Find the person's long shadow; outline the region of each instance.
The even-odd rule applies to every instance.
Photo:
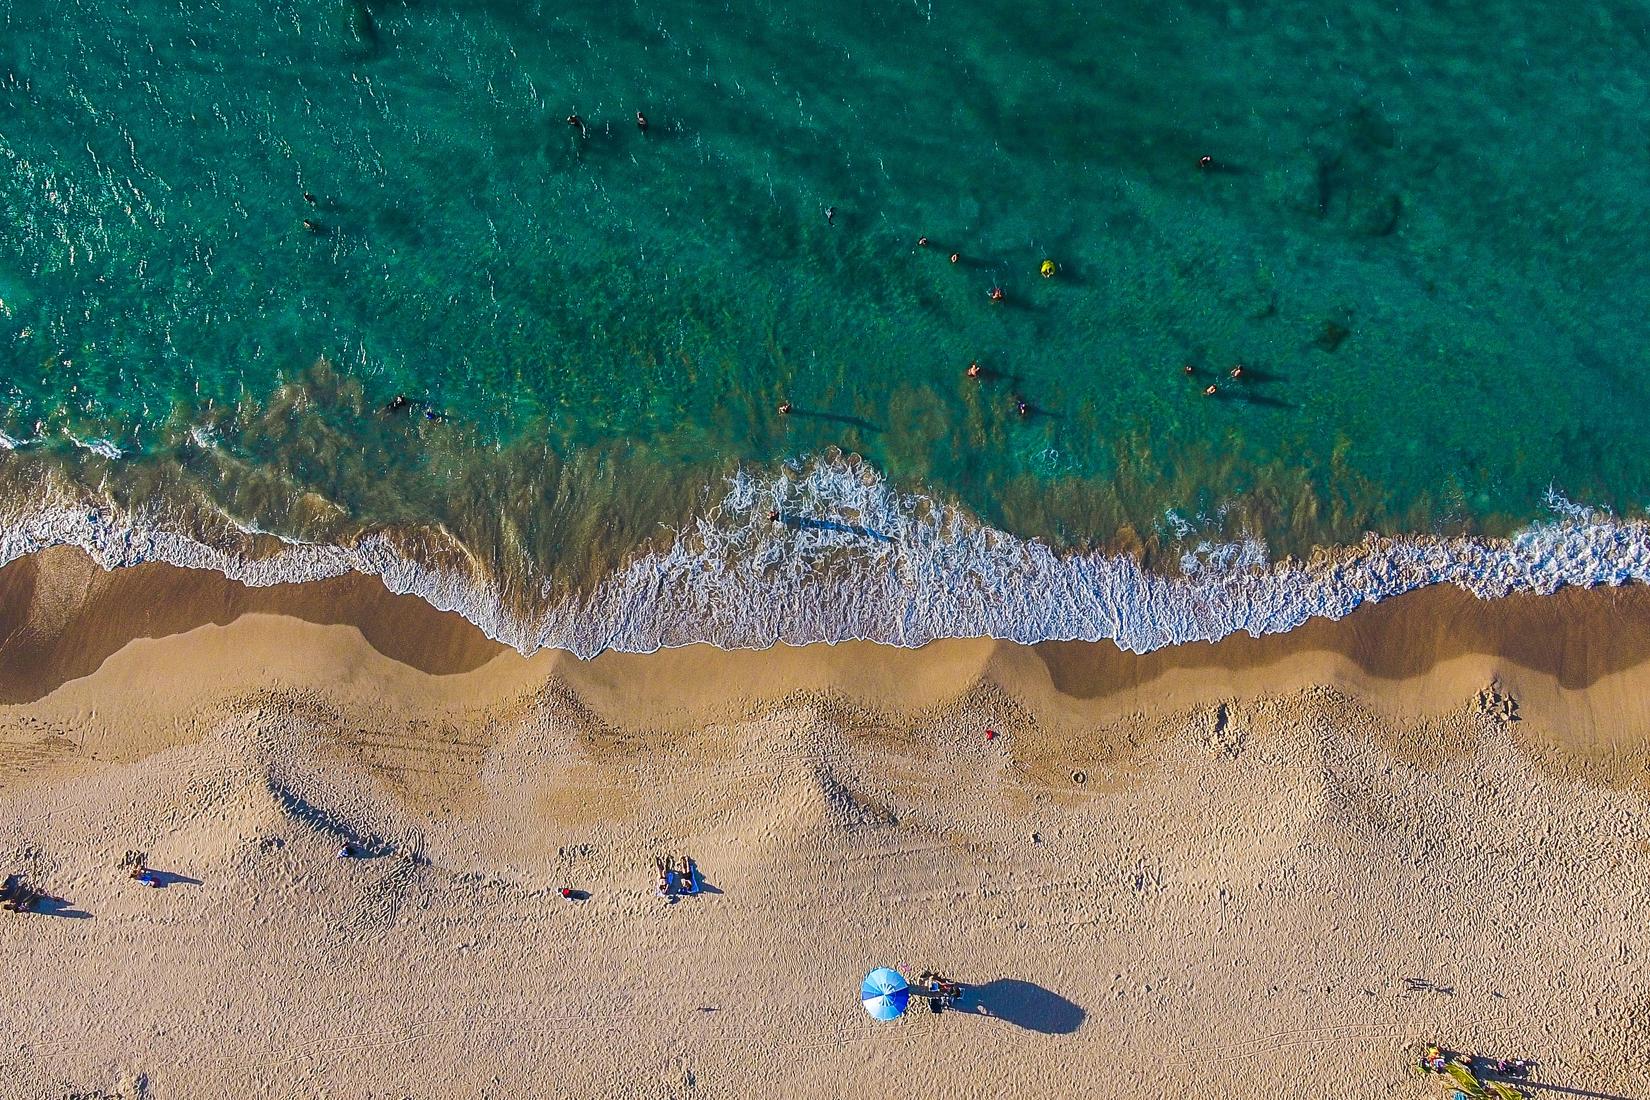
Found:
[[[1221,391],[1229,400],[1257,406],[1287,409],[1292,409],[1298,407],[1295,403],[1279,398],[1255,392],[1233,391],[1234,392]]]
[[[35,898],[30,906],[30,911],[40,915],[71,919],[86,919],[92,917],[89,912],[75,908],[66,899],[42,893]]]
[[[793,407],[787,415],[793,418],[802,418],[822,420],[844,424],[869,433],[879,433],[883,430],[878,426],[860,417],[823,411],[804,410]]]
[[[1017,979],[1004,978],[980,985],[965,987],[960,1008],[965,1011],[997,1018],[1020,1028],[1045,1034],[1069,1034],[1078,1030],[1087,1015],[1082,1007],[1051,991],[1034,983]]]
[[[1488,1079],[1504,1081],[1536,1100],[1544,1094],[1549,1093],[1561,1096],[1581,1097],[1585,1100],[1637,1100],[1625,1095],[1595,1091],[1530,1080],[1526,1078],[1499,1077],[1492,1074],[1482,1075]]]
[[[890,543],[897,541],[882,533],[866,527],[800,516],[780,514],[776,520],[788,527],[799,529],[812,529],[845,533]]]

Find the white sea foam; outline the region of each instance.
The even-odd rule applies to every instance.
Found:
[[[553,646],[587,656],[608,648],[640,652],[704,641],[728,648],[864,639],[911,647],[944,637],[992,637],[1022,642],[1108,639],[1135,653],[1240,632],[1258,635],[1289,630],[1312,617],[1340,618],[1360,605],[1430,584],[1451,582],[1481,597],[1650,580],[1650,524],[1567,505],[1510,540],[1377,537],[1300,562],[1271,563],[1260,540],[1200,546],[1186,555],[1182,577],[1155,575],[1127,556],[1058,553],[1040,541],[1022,539],[982,524],[961,508],[894,488],[868,466],[851,460],[820,459],[773,471],[739,470],[716,502],[660,549],[642,554],[583,597],[521,615],[508,613],[489,579],[408,559],[388,535],[369,535],[346,547],[287,541],[274,553],[248,558],[181,533],[158,515],[123,516],[106,507],[64,499],[16,513],[0,529],[0,564],[53,545],[77,546],[107,568],[157,561],[214,570],[253,586],[358,573],[376,576],[393,592],[415,594],[436,607],[460,613],[492,637],[526,652]]]
[[[82,439],[70,433],[64,433],[69,441],[78,448],[89,451],[107,459],[120,459],[124,453],[113,442],[103,439]]]

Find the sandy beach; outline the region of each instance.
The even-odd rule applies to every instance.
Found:
[[[1002,1096],[1446,1097],[1444,1085],[1407,1067],[1418,1043],[1540,1061],[1533,1097],[1650,1098],[1650,588],[1591,590],[1482,602],[1451,588],[1428,589],[1288,634],[1128,655],[1107,644],[938,643],[913,651],[861,644],[729,653],[703,647],[581,661],[554,652],[523,659],[461,621],[360,578],[251,590],[210,574],[153,565],[106,573],[76,552],[54,550],[0,569],[0,861],[48,895],[38,913],[0,914],[0,962],[11,983],[0,1060],[0,1097]],[[959,1010],[875,1023],[857,1003],[860,977],[878,966],[942,970],[966,986]],[[671,901],[654,894],[654,858],[694,859],[706,889]],[[126,850],[144,851],[162,886],[148,889],[117,868]]]

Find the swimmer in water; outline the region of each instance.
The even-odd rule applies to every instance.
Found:
[[[992,287],[988,293],[989,298],[994,302],[1001,302],[1005,301],[1005,293],[1001,287]]]
[[[320,222],[310,219],[304,219],[302,223],[303,228],[310,233],[319,235],[325,232],[325,227]]]
[[[306,191],[302,195],[303,199],[308,203],[314,206],[318,201],[315,195]]]
[[[790,402],[784,401],[779,404],[777,410],[779,415],[784,416],[788,415],[792,412],[793,406]]]
[[[1217,394],[1218,390],[1217,385],[1211,384],[1202,392],[1206,396],[1212,396]]]
[[[1236,379],[1242,378],[1244,374],[1244,368],[1241,363],[1233,366],[1229,373],[1231,378]]]
[[[929,243],[929,238],[926,236],[920,236],[916,244],[920,247],[927,247]]]
[[[646,133],[649,128],[649,124],[644,114],[640,110],[636,114],[636,124],[639,131]]]
[[[949,262],[953,264],[959,263],[961,257],[959,253],[954,252],[949,255]]]
[[[1015,408],[1018,415],[1023,418],[1029,416],[1030,412],[1030,406],[1021,396],[1014,399]]]
[[[768,520],[773,523],[779,523],[781,520],[781,513],[777,510],[773,510],[768,513]]]
[[[1189,363],[1184,365],[1183,372],[1187,375],[1192,375],[1195,371],[1195,367]]]
[[[1209,155],[1204,155],[1199,158],[1198,165],[1200,169],[1207,170],[1213,167],[1213,158]]]
[[[577,129],[581,138],[588,138],[588,129],[585,123],[577,113],[568,115],[566,121],[568,125]]]
[[[828,225],[834,226],[834,219],[837,213],[836,207],[832,206],[828,206],[825,211],[825,215]]]
[[[983,367],[976,361],[970,363],[966,371],[966,377],[973,379],[979,379],[983,373]]]

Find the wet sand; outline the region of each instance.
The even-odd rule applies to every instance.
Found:
[[[1425,1040],[1542,1061],[1548,1096],[1650,1097],[1650,904],[1650,589],[1591,590],[1482,602],[1453,589],[1429,589],[1282,635],[1128,655],[1107,644],[941,643],[910,651],[861,644],[729,653],[703,647],[578,661],[554,652],[521,659],[463,621],[359,578],[251,590],[211,574],[150,565],[106,574],[73,551],[53,551],[0,570],[0,859],[57,898],[45,912],[0,921],[0,961],[14,984],[1,1095],[614,1096],[863,1095],[896,1087],[913,1095],[1324,1096],[1353,1083],[1380,1097],[1443,1096],[1439,1084],[1405,1071],[1406,1047]],[[963,1011],[876,1025],[856,1004],[858,978],[875,965],[943,969],[970,987]],[[713,890],[670,904],[652,894],[652,859],[691,853]],[[147,890],[115,870],[127,848],[181,879]]]

